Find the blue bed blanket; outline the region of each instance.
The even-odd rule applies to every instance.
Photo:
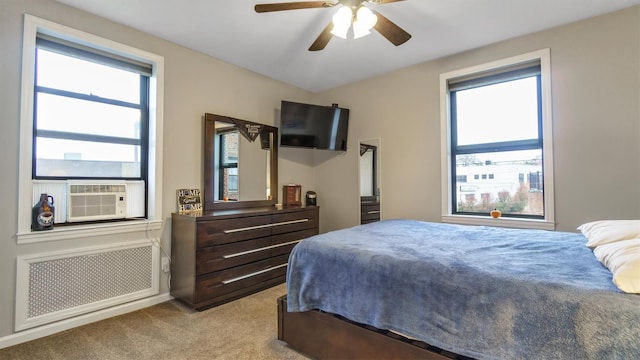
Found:
[[[353,321],[399,332],[460,355],[483,359],[640,359],[640,295],[621,293],[612,282],[612,275],[592,254],[583,235],[576,233],[430,223],[412,220],[388,220],[319,235],[303,240],[291,252],[287,274],[288,311],[295,312],[316,309],[341,315]]]

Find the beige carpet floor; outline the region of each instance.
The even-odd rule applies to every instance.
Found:
[[[277,340],[277,298],[287,293],[283,284],[255,294],[202,312],[193,311],[174,300],[134,312],[69,330],[43,338],[0,350],[0,359],[7,360],[19,359],[30,360],[44,359],[59,360],[81,360],[160,359],[164,360],[181,359],[278,359],[287,360],[308,359],[305,356],[287,347],[285,343]]]

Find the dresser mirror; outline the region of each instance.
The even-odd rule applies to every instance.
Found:
[[[205,118],[204,156],[203,175],[204,179],[203,200],[205,210],[235,209],[250,207],[271,206],[275,204],[278,196],[277,161],[278,157],[277,148],[277,141],[278,131],[276,127],[230,117],[206,113]]]
[[[380,184],[379,180],[380,176],[380,139],[371,139],[369,140],[361,140],[359,143],[359,174],[360,182],[359,186],[360,190],[360,203],[361,223],[366,223],[380,220]]]

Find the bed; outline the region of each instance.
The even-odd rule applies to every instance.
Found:
[[[439,354],[431,358],[525,359],[640,359],[640,295],[622,292],[612,281],[612,272],[597,259],[581,233],[430,223],[413,220],[386,220],[319,235],[303,240],[292,251],[287,272],[287,295],[281,304],[279,338],[314,357],[329,357],[326,349],[344,342],[351,352],[341,354],[350,358],[372,343],[383,343],[376,337],[383,335],[394,343],[399,338],[406,343],[420,344],[422,350]],[[364,334],[354,338],[358,343],[351,347],[344,339],[352,325]],[[404,353],[400,350],[391,357],[427,357],[426,353]],[[347,330],[338,329],[338,323],[346,323]]]

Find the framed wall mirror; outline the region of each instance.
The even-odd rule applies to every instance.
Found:
[[[204,210],[236,209],[250,207],[271,206],[276,203],[278,196],[277,161],[278,157],[277,146],[278,128],[254,122],[214,114],[206,113],[204,119],[204,138],[203,175],[204,179],[203,196]]]
[[[359,167],[360,189],[360,214],[361,224],[377,221],[381,219],[380,204],[380,139],[372,139],[370,140],[361,140],[359,143]]]

